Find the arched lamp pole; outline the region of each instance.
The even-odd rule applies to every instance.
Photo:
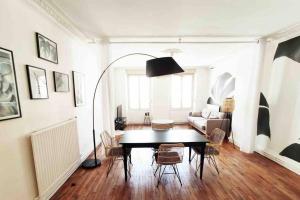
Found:
[[[153,58],[153,59],[147,61],[146,64],[146,75],[149,77],[161,76],[166,75],[184,72],[184,71],[176,62],[172,57],[164,57],[158,58],[149,54],[143,53],[132,53],[125,55],[118,58],[111,62],[103,71],[100,76],[98,80],[94,91],[92,109],[93,131],[93,136],[94,154],[94,158],[92,159],[87,159],[83,162],[81,166],[84,168],[94,168],[101,165],[101,163],[100,159],[97,159],[96,147],[95,128],[95,99],[98,86],[103,76],[108,69],[116,62],[126,57],[136,55],[140,55],[147,56]]]

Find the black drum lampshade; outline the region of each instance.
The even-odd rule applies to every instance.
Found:
[[[179,73],[184,72],[184,71],[172,57],[160,57],[162,58],[157,58],[149,60],[146,63],[146,75],[149,77],[153,77],[167,75]]]

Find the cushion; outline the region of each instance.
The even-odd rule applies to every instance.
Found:
[[[225,113],[223,112],[219,112],[219,117],[220,119],[224,119],[225,117]]]
[[[207,106],[207,110],[208,109],[211,111],[219,112],[220,108],[220,106],[218,105],[207,104],[206,108]]]
[[[196,117],[201,117],[201,112],[191,112],[191,115],[189,116]]]
[[[189,122],[194,123],[194,121],[200,119],[198,118],[202,118],[203,117],[198,117],[188,116],[187,119]]]
[[[195,119],[193,123],[194,123],[194,125],[200,129],[205,129],[202,127],[206,127],[207,121],[206,119],[202,118],[197,118],[199,119]]]
[[[219,117],[219,112],[217,111],[211,111],[210,116],[209,114],[209,119],[218,119]]]
[[[208,119],[211,112],[209,109],[205,108],[202,110],[202,117],[206,119]]]

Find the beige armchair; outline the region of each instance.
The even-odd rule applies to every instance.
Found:
[[[159,174],[157,186],[157,188],[159,184],[163,175],[166,174],[171,174],[169,173],[165,173],[166,166],[172,166],[174,173],[177,177],[182,187],[182,183],[181,180],[177,166],[177,164],[182,163],[184,151],[184,145],[180,143],[176,144],[162,144],[160,145],[155,157],[156,157],[157,168],[154,174],[155,177],[157,171],[159,170]],[[163,170],[162,171],[162,166],[164,166]]]
[[[219,175],[219,171],[216,160],[215,161],[215,156],[217,156],[220,154],[221,146],[223,142],[225,135],[225,131],[222,130],[218,128],[215,128],[212,132],[209,138],[210,142],[210,143],[207,144],[205,151],[205,158],[207,158],[210,165],[212,163]],[[197,173],[200,168],[200,162],[199,157],[201,153],[200,150],[200,148],[196,147],[191,148],[193,149],[195,153],[193,157],[197,156],[196,157],[196,170],[195,174],[197,174]],[[199,160],[199,165],[198,163]]]

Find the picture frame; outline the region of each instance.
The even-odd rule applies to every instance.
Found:
[[[54,86],[55,92],[69,92],[69,75],[67,74],[62,73],[54,71],[53,72]]]
[[[49,98],[48,93],[47,79],[46,70],[38,67],[35,67],[30,65],[26,65],[26,67],[28,79],[29,88],[30,96],[31,99],[47,99]]]
[[[74,98],[75,107],[83,106],[85,103],[85,78],[84,74],[74,71],[72,71],[73,82]]]
[[[10,50],[3,48],[0,47],[0,86],[1,84],[0,91],[0,121],[8,120],[17,118],[21,118],[22,116],[19,97],[15,68],[13,52]]]
[[[57,44],[53,41],[39,33],[36,32],[36,39],[37,47],[38,57],[42,59],[53,63],[58,64],[58,55]]]

